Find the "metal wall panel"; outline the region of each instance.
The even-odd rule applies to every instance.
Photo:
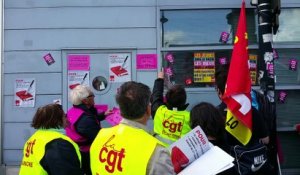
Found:
[[[26,73],[30,73],[37,72],[35,73],[46,72],[61,72],[62,67],[61,60],[61,52],[59,51],[22,51],[18,52],[5,52],[4,55],[4,73],[14,73],[19,72]],[[48,65],[45,61],[43,57],[49,52],[54,59],[55,63]]]
[[[3,110],[6,115],[4,115],[4,122],[31,122],[36,110],[37,110],[38,107],[48,104],[53,103],[53,100],[62,99],[62,95],[36,95],[35,107],[33,108],[26,108],[18,107],[14,106],[14,96],[10,96],[12,95],[8,96],[5,96],[4,99],[4,108]]]
[[[156,28],[134,28],[130,29],[126,28],[127,29],[59,29],[45,30],[41,29],[23,30],[5,30],[5,42],[4,49],[5,51],[22,50],[58,50],[64,48],[124,48],[128,47],[145,48],[156,48]]]
[[[26,8],[47,7],[56,7],[73,6],[71,7],[78,6],[86,6],[90,7],[99,6],[150,6],[155,6],[157,0],[129,0],[131,1],[123,0],[73,0],[50,0],[52,1],[46,0],[5,0],[5,8]]]
[[[18,78],[35,78],[36,82],[36,94],[61,94],[62,92],[62,73],[55,73],[39,72],[41,73],[37,73],[17,74],[5,74],[4,81],[4,95],[12,95],[14,94],[14,90],[15,80]]]
[[[34,128],[30,127],[30,123],[4,123],[4,141],[5,139],[4,146],[3,144],[4,149],[23,149],[24,144],[27,140],[34,132],[35,131]],[[14,133],[14,136],[12,137],[11,133]]]
[[[7,166],[15,166],[19,167],[20,166],[20,162],[22,159],[23,154],[23,150],[18,150],[4,149],[3,152],[3,161],[6,165]]]
[[[64,28],[73,29],[77,28],[84,29],[107,28],[127,28],[131,27],[136,28],[143,28],[156,27],[156,18],[155,20],[156,12],[156,7],[61,7],[59,8],[39,8],[31,9],[33,8],[19,9],[9,9],[5,10],[5,22],[4,26],[6,30],[9,29],[31,29],[35,28],[42,29],[40,28],[47,29],[56,28],[60,29]]]

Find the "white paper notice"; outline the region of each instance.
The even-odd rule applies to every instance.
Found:
[[[232,157],[217,146],[214,146],[208,151],[206,153],[196,160],[182,171],[178,174],[181,175],[214,175],[232,167],[234,164],[233,165],[234,158]]]
[[[172,144],[169,148],[171,153],[171,160],[173,164],[175,172],[179,173],[179,171],[181,175],[195,175],[193,174],[201,175],[205,175],[216,174],[225,170],[233,166],[233,162],[234,158],[218,147],[211,144],[208,140],[205,134],[201,128],[198,126],[177,141]]]
[[[131,55],[126,53],[119,53],[117,54],[110,54],[108,59],[109,59],[109,77],[110,82],[123,82],[130,81],[131,79]]]
[[[15,98],[14,105],[20,107],[34,107],[35,103],[36,86],[35,79],[33,78],[17,78],[15,82],[15,90],[14,88],[15,94]]]
[[[89,71],[69,71],[68,74],[68,85],[69,89],[73,89],[74,88],[78,85],[84,85],[89,86]]]
[[[208,140],[205,134],[201,128],[199,127],[201,126],[198,126],[195,128],[180,139],[172,144],[169,148],[174,157],[175,156],[177,156],[173,154],[179,152],[173,149],[175,149],[180,150],[188,159],[188,164],[192,162],[203,154],[210,149],[210,145]]]

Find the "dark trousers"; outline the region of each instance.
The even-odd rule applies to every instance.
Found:
[[[90,162],[90,156],[89,152],[81,152],[82,162],[82,167],[83,171],[85,174],[86,175],[92,175],[91,171]]]

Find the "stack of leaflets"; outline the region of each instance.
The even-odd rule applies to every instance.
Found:
[[[217,146],[212,145],[208,140],[205,134],[201,128],[198,126],[177,141],[170,145],[169,150],[170,148],[172,162],[175,170],[180,175],[213,175],[221,172],[231,168],[234,164],[233,165],[234,158],[221,149]]]

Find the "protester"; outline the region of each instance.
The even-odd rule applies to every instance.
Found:
[[[81,168],[81,157],[80,153],[79,148],[71,139],[64,135],[64,129],[66,122],[65,118],[65,114],[61,106],[57,104],[51,104],[38,108],[33,118],[31,126],[37,130],[27,141],[24,146],[23,155],[23,159],[21,165],[20,171],[20,175],[78,175],[83,175]]]
[[[270,174],[271,167],[268,160],[267,146],[266,146],[269,142],[269,135],[267,126],[263,118],[259,112],[255,107],[251,105],[252,125],[252,134],[250,139],[248,143],[244,145],[228,132],[227,133],[228,142],[231,147],[232,151],[231,153],[234,158],[235,156],[235,168],[237,172],[242,175],[247,174],[261,175],[265,175]],[[215,75],[216,85],[216,89],[218,93],[219,98],[222,100],[223,95],[225,91],[225,88],[227,79],[228,71],[224,68],[217,70]],[[227,108],[226,103],[222,102],[218,107],[220,111],[223,115],[225,120],[227,113]]]
[[[87,175],[91,175],[90,164],[90,159],[89,152],[90,146],[101,128],[100,122],[105,119],[106,115],[110,114],[109,110],[105,112],[98,113],[96,108],[94,107],[95,103],[94,100],[95,96],[91,89],[87,86],[83,85],[78,85],[70,91],[70,100],[73,105],[73,107],[68,110],[67,115],[68,124],[66,128],[66,134],[75,142],[79,145],[82,158],[82,167],[84,171]]]
[[[222,115],[216,107],[209,103],[205,102],[201,102],[193,107],[191,110],[190,117],[190,125],[192,129],[198,126],[200,126],[203,131],[206,135],[209,141],[214,145],[219,147],[223,150],[229,154],[230,154],[230,147],[227,141],[226,133],[225,128],[225,121]],[[234,168],[231,168],[218,174],[219,175],[233,175],[237,174],[237,173]]]
[[[157,135],[156,137],[165,143],[170,144],[177,140],[183,136],[191,130],[189,124],[190,120],[189,111],[186,110],[187,106],[186,101],[187,96],[184,87],[180,85],[174,85],[167,91],[166,96],[166,103],[164,103],[163,93],[164,87],[164,73],[159,71],[157,78],[154,83],[153,92],[151,100],[152,107],[151,108],[151,113],[154,120],[154,131]]]
[[[263,119],[255,107],[252,106],[252,136],[248,144],[246,145],[251,145],[260,142],[267,144],[269,143],[269,139],[267,127]],[[215,80],[216,78],[216,88],[218,95],[218,96],[222,101],[222,97],[225,91],[225,87],[228,73],[226,67],[222,67],[222,68],[216,71]],[[227,134],[228,140],[230,145],[241,145],[241,143],[234,137],[230,134],[229,133]],[[224,102],[220,102],[222,103],[218,105],[218,108],[223,115],[224,119],[226,118],[227,108],[226,104]]]
[[[175,174],[170,158],[170,152],[164,147],[162,142],[161,142],[151,135],[146,126],[147,122],[151,115],[150,98],[151,92],[148,86],[141,83],[132,81],[122,84],[116,96],[116,100],[119,105],[123,118],[120,124],[110,128],[102,128],[91,146],[91,168],[93,174],[134,174],[161,175],[166,174],[170,175]]]
[[[209,141],[214,145],[218,146],[224,150],[225,151],[229,153],[230,149],[226,139],[225,122],[221,114],[217,108],[211,104],[206,102],[201,102],[193,107],[191,110],[190,117],[190,125],[192,129],[198,126],[200,126],[206,135]]]

